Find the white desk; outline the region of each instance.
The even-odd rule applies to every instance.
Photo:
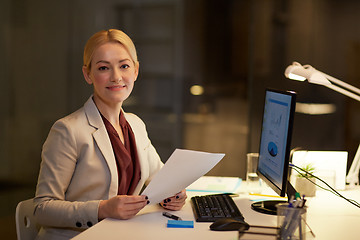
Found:
[[[310,198],[308,200],[307,222],[316,234],[316,239],[360,239],[360,209],[343,199],[332,194],[332,193],[325,191],[317,191],[316,197]],[[355,200],[359,203],[360,201],[360,186],[355,189],[342,191],[338,191],[347,198]]]
[[[224,239],[233,240],[238,239],[238,234],[236,231],[228,232],[216,232],[209,230],[210,223],[198,223],[194,221],[194,228],[179,229],[165,227],[168,219],[162,216],[163,209],[156,205],[146,207],[136,216],[129,220],[122,220],[106,219],[75,237],[74,240],[93,240],[104,239],[108,240],[117,239],[167,239],[183,239],[187,240],[198,239]],[[316,197],[312,198],[308,198],[308,206],[307,221],[310,226],[316,235],[316,239],[360,239],[360,209],[340,198],[326,191],[318,191]],[[276,226],[277,222],[276,216],[266,215],[253,211],[250,206],[254,199],[259,199],[259,196],[252,196],[244,193],[234,199],[247,222],[251,225],[257,225]],[[181,211],[174,212],[174,214],[179,216],[184,220],[194,220],[193,214],[190,202],[190,197],[196,195],[200,195],[205,193],[188,192],[188,200]],[[347,197],[360,202],[360,187],[356,189],[343,191],[341,193]],[[275,239],[274,237],[254,235],[247,234],[240,239]]]

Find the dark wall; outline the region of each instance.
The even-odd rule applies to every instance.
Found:
[[[294,90],[298,93],[298,101],[304,103],[320,103],[333,104],[336,108],[336,113],[314,116],[296,113],[292,147],[301,147],[311,150],[349,150],[349,166],[360,141],[360,103],[323,87],[287,80],[284,75],[285,68],[294,61],[312,65],[323,72],[360,87],[360,17],[358,13],[360,2],[355,0],[338,1],[334,0],[227,0],[223,1],[203,0],[170,0],[166,1],[146,0],[114,0],[104,1],[82,0],[49,1],[43,0],[2,0],[0,6],[0,82],[1,86],[0,103],[0,186],[6,190],[29,184],[30,189],[25,196],[14,192],[4,206],[30,196],[28,192],[33,193],[39,168],[41,148],[51,126],[56,120],[81,107],[93,90],[83,80],[81,71],[83,46],[88,38],[98,30],[112,28],[123,28],[122,24],[132,24],[125,14],[120,22],[120,11],[123,6],[133,9],[147,9],[165,5],[172,6],[174,26],[171,31],[173,39],[149,41],[153,44],[167,44],[172,41],[171,73],[170,82],[161,85],[151,84],[139,95],[156,103],[154,108],[142,109],[136,113],[145,117],[151,136],[165,158],[176,147],[185,147],[207,150],[225,151],[229,157],[226,161],[227,167],[218,172],[222,175],[238,175],[244,177],[246,153],[258,151],[264,92],[266,87]],[[206,125],[212,130],[212,139],[196,132],[196,140],[184,135]],[[194,84],[202,84],[206,90],[203,96],[192,96],[187,89]],[[144,67],[150,73],[153,55],[141,51]],[[173,102],[164,104],[161,92],[166,92]],[[170,65],[167,59],[163,65],[155,65],[160,70]],[[232,118],[213,117],[222,115],[225,109]],[[170,110],[162,111],[161,105],[171,105]],[[170,134],[168,130],[175,122],[176,130]],[[141,42],[141,37],[135,33],[131,37]],[[146,17],[142,15],[143,26],[146,31]],[[147,76],[145,71],[140,73],[144,81]],[[160,115],[148,114],[155,109]],[[236,172],[230,167],[235,165],[239,168]],[[149,17],[153,24],[158,20]]]

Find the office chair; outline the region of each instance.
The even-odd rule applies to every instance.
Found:
[[[33,199],[30,199],[19,202],[16,208],[15,216],[16,224],[17,239],[20,240],[34,240],[38,232],[40,227],[37,224],[34,215],[34,210]]]

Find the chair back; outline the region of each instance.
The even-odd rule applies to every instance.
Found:
[[[15,216],[16,224],[17,239],[20,240],[33,240],[35,239],[40,228],[36,222],[35,220],[34,213],[34,206],[33,199],[30,199],[19,202],[16,208]]]

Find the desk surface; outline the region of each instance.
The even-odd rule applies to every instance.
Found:
[[[230,232],[216,232],[209,230],[210,223],[200,223],[194,222],[194,228],[181,229],[165,227],[168,219],[162,216],[164,209],[156,205],[146,206],[137,216],[129,220],[123,220],[105,219],[77,236],[73,240],[81,240],[104,239],[108,240],[117,239],[167,239],[227,239],[231,240],[238,239],[238,234],[236,231]],[[318,191],[316,197],[308,198],[308,206],[307,221],[315,234],[317,239],[359,239],[360,209],[340,198],[326,191]],[[240,193],[239,197],[234,198],[235,202],[244,216],[246,221],[251,225],[257,225],[276,226],[277,222],[276,216],[266,215],[253,211],[250,206],[255,200],[264,197],[255,196],[244,193]],[[182,210],[173,213],[179,216],[184,220],[194,220],[193,214],[190,202],[190,197],[196,195],[207,194],[196,192],[188,192],[188,200]],[[340,192],[345,196],[360,202],[360,186],[355,189],[342,191]],[[276,239],[273,237],[245,234],[241,239]]]

